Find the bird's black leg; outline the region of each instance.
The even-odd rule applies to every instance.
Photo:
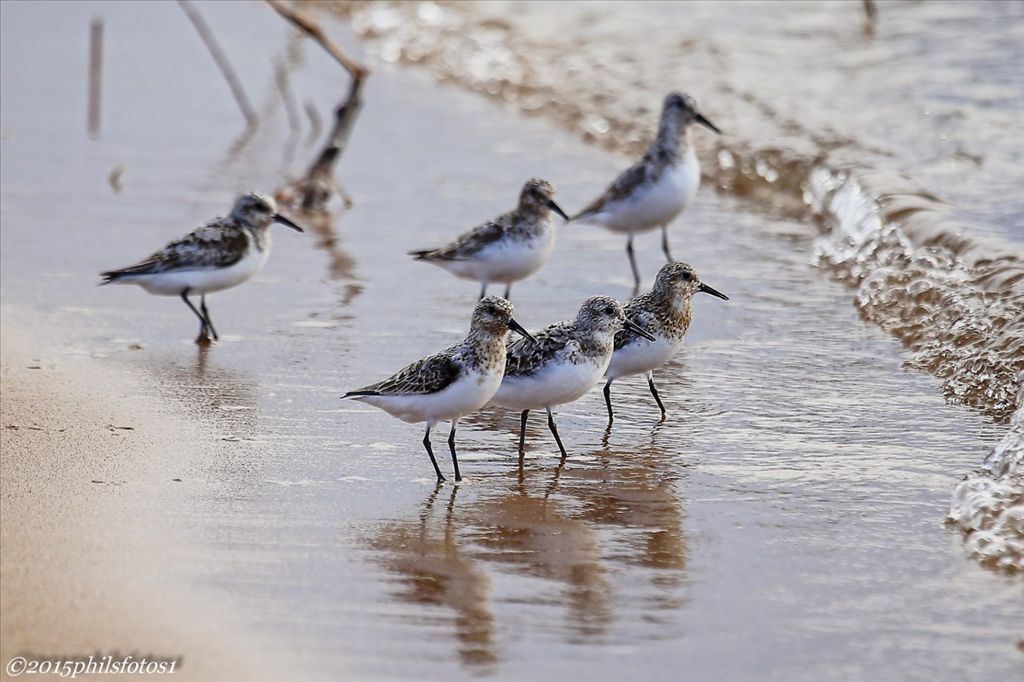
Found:
[[[662,232],[662,249],[665,256],[668,262],[672,262],[673,259],[670,252],[668,237],[668,225],[666,224],[661,226]]]
[[[614,417],[611,401],[610,392],[610,387],[614,379],[609,378],[604,387],[603,392],[606,404],[608,415],[608,423],[609,427],[613,423]]]
[[[523,410],[521,414],[521,426],[519,442],[519,457],[521,461],[524,457],[525,451],[525,438],[527,421],[529,413],[529,410]]]
[[[650,390],[656,401],[661,411],[661,421],[666,420],[667,413],[656,387],[653,375],[653,371],[650,371],[647,376]]]
[[[215,329],[213,324],[205,302],[205,293],[201,297],[201,304],[200,309],[206,321],[208,329],[212,334],[214,340],[219,340],[219,337]]]
[[[487,286],[487,282],[483,282],[481,285],[481,288],[478,300],[482,300],[486,295]]]
[[[508,283],[506,287],[504,294],[504,298],[507,300],[510,300],[511,283]]]
[[[455,481],[458,482],[462,480],[459,467],[456,451],[455,440],[456,430],[458,419],[453,419],[450,434],[448,439],[448,443],[453,464],[455,476]]]
[[[433,452],[432,451],[431,443],[429,438],[431,427],[432,426],[428,424],[424,438],[422,442],[429,456],[436,473],[438,482],[444,481],[445,479],[437,463]]]
[[[210,343],[210,337],[208,331],[208,324],[206,319],[203,315],[192,303],[188,297],[190,289],[186,289],[181,292],[180,297],[190,309],[199,319],[201,323],[201,327],[195,343],[202,345]]]
[[[547,408],[548,422],[549,428],[553,435],[560,450],[561,456],[564,459],[567,455],[566,451],[563,445],[557,430],[553,417],[553,415],[550,408]]]
[[[630,233],[627,243],[626,251],[630,262],[635,284],[634,291],[638,291],[641,281],[639,271],[635,260],[635,256],[633,246],[633,234]]]

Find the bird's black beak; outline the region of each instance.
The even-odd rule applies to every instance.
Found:
[[[694,118],[695,121],[708,128],[718,134],[721,134],[721,130],[720,130],[712,123],[705,117],[701,114],[697,113]]]
[[[303,228],[302,228],[287,218],[280,214],[276,213],[272,217],[273,221],[287,226],[299,232],[304,232]]]
[[[511,331],[513,331],[535,343],[536,339],[523,327],[519,323],[513,319],[509,319],[508,326]]]
[[[565,220],[570,222],[570,217],[560,208],[554,200],[550,199],[547,202],[548,207],[555,212]]]
[[[654,336],[627,318],[626,317],[623,324],[624,328],[633,332],[652,342],[656,340]]]
[[[724,300],[728,301],[729,297],[713,288],[703,283],[701,283],[698,289],[698,291],[712,295]]]

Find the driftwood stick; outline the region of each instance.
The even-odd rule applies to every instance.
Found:
[[[875,0],[863,0],[862,5],[864,13],[863,31],[866,37],[870,38],[874,37],[878,21],[878,10]]]
[[[269,5],[283,17],[316,41],[326,51],[354,78],[363,78],[370,73],[367,69],[348,56],[343,50],[332,42],[323,32],[318,24],[291,9],[279,0],[266,0]]]
[[[310,132],[305,146],[310,146],[319,138],[322,127],[322,120],[314,102],[310,99],[307,99],[304,104],[304,110],[309,120],[310,128]]]
[[[191,22],[213,58],[226,81],[244,117],[249,128],[255,128],[258,124],[258,118],[257,114],[247,97],[241,83],[231,65],[199,11],[187,0],[178,0],[179,5]]]
[[[103,43],[104,25],[102,18],[94,18],[90,24],[89,71],[88,104],[88,119],[87,124],[90,137],[99,138],[101,115]]]
[[[296,12],[279,0],[265,0],[275,11],[315,41],[350,74],[351,80],[346,99],[336,108],[334,125],[325,146],[307,172],[305,177],[297,186],[300,205],[304,211],[323,211],[336,186],[332,178],[334,166],[345,149],[356,119],[362,107],[362,88],[369,70],[352,59],[326,36],[318,24]]]
[[[301,122],[298,111],[298,105],[290,84],[287,68],[283,60],[275,60],[274,64],[275,74],[275,79],[279,93],[284,103],[288,121],[289,127],[293,134],[298,134],[301,129]]]

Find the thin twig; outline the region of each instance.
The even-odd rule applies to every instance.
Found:
[[[88,108],[88,119],[87,124],[90,137],[99,138],[101,117],[102,75],[104,23],[102,19],[94,18],[91,23],[90,30]]]
[[[239,79],[199,11],[187,0],[178,0],[179,5],[191,22],[210,53],[228,84],[249,128],[255,128],[258,124],[258,116],[246,95]]]
[[[878,10],[875,0],[862,0],[862,7],[864,12],[863,31],[866,37],[873,38],[875,34],[878,21]]]
[[[309,120],[311,130],[306,143],[306,147],[312,144],[319,138],[322,127],[322,120],[314,102],[310,99],[307,99],[304,105],[304,110]]]
[[[318,24],[296,12],[278,0],[265,0],[275,11],[314,40],[346,70],[352,78],[346,98],[336,110],[334,126],[326,144],[297,187],[302,209],[306,211],[322,211],[338,185],[332,179],[334,166],[344,151],[355,121],[362,106],[362,87],[369,70],[352,59],[326,36]]]
[[[274,60],[275,79],[278,90],[284,103],[290,130],[294,134],[298,134],[301,129],[301,122],[298,111],[298,105],[291,87],[286,66],[281,59]]]
[[[266,0],[269,5],[283,17],[312,38],[340,64],[354,78],[364,78],[370,73],[367,69],[352,59],[339,47],[332,42],[323,32],[319,25],[291,9],[278,0]]]

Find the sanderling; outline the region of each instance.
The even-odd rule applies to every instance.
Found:
[[[491,402],[521,412],[519,451],[520,459],[524,455],[526,423],[530,409],[546,408],[548,425],[564,458],[566,454],[553,418],[552,407],[576,400],[597,384],[607,369],[613,350],[614,335],[622,328],[634,330],[637,334],[655,340],[651,335],[626,318],[622,307],[615,299],[598,295],[584,302],[574,320],[549,326],[535,334],[535,340],[514,340],[509,345],[504,377]]]
[[[387,379],[347,393],[343,397],[362,401],[379,408],[408,423],[427,422],[423,444],[434,467],[439,482],[445,480],[434,457],[429,437],[432,428],[439,421],[451,420],[452,426],[448,440],[456,481],[461,480],[455,445],[456,428],[460,418],[481,408],[491,399],[501,382],[506,360],[506,336],[510,329],[527,337],[532,338],[512,317],[514,307],[506,300],[492,296],[479,301],[473,313],[470,331],[463,341],[440,352],[412,363]]]
[[[697,110],[695,100],[687,95],[674,92],[665,97],[657,135],[641,160],[621,174],[600,197],[571,219],[598,224],[614,232],[628,233],[627,250],[637,289],[641,282],[633,251],[634,235],[660,227],[662,231],[662,248],[667,260],[671,262],[667,227],[690,203],[696,195],[701,177],[699,162],[690,138],[691,123],[699,123],[720,134],[720,130]]]
[[[271,241],[268,229],[275,221],[302,232],[302,228],[278,213],[273,198],[251,192],[238,198],[229,216],[217,218],[180,239],[169,244],[136,265],[102,273],[103,284],[114,283],[137,284],[153,295],[179,296],[199,319],[202,324],[196,342],[202,344],[218,338],[205,302],[206,294],[233,287],[249,279],[263,267],[269,255]],[[189,299],[190,294],[199,294],[201,298],[199,310]]]
[[[434,249],[413,251],[408,254],[443,268],[461,278],[481,282],[480,299],[485,296],[489,282],[506,283],[504,298],[509,299],[512,284],[533,274],[546,262],[554,246],[555,233],[550,214],[552,210],[568,221],[568,217],[553,199],[555,191],[551,183],[538,179],[533,179],[524,184],[517,208],[463,234],[447,245]]]
[[[614,340],[614,350],[605,375],[607,379],[604,389],[610,427],[614,418],[611,404],[610,387],[613,381],[618,378],[646,372],[650,390],[660,408],[663,421],[666,416],[666,410],[660,398],[653,377],[653,370],[667,363],[682,348],[691,319],[691,299],[696,292],[707,293],[729,301],[726,295],[701,282],[695,270],[684,262],[670,262],[661,268],[651,291],[635,298],[626,305],[624,314],[654,337],[654,342],[644,340],[632,330],[624,329],[617,333]]]

